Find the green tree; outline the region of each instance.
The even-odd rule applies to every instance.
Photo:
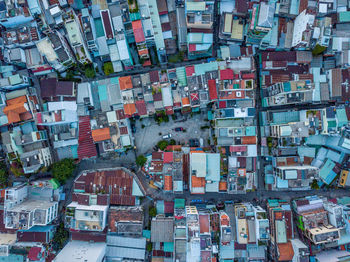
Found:
[[[311,189],[319,189],[319,187],[318,183],[316,179],[315,178],[312,182],[311,187]]]
[[[136,160],[136,163],[137,165],[142,167],[146,163],[147,159],[144,155],[139,155]]]
[[[155,217],[157,215],[157,211],[155,207],[150,207],[149,210],[149,216],[151,217]]]
[[[86,66],[85,70],[84,72],[86,77],[89,78],[94,78],[96,74],[95,75],[95,71],[94,68],[90,65],[91,66]]]
[[[163,151],[164,149],[165,151],[165,148],[170,144],[165,140],[161,140],[163,141],[159,141],[157,145],[159,149]]]
[[[173,139],[171,139],[169,144],[172,145],[176,145],[176,141]]]
[[[105,64],[104,62],[103,69],[103,70],[106,76],[110,75],[110,74],[114,73],[112,62],[106,62]]]
[[[67,241],[69,236],[69,232],[64,228],[64,224],[62,223],[61,222],[57,228],[55,235],[54,233],[53,242],[53,248],[56,250],[62,249]]]
[[[2,162],[0,165],[0,188],[2,187],[6,187],[8,184],[8,173],[6,167]]]
[[[69,179],[72,175],[73,173],[75,168],[75,164],[73,159],[72,159],[67,158],[55,163],[51,166],[51,168],[52,174],[54,178],[58,180],[61,184],[64,184],[68,178]]]
[[[151,252],[153,248],[153,246],[151,242],[148,242],[146,246],[146,250],[149,252]]]

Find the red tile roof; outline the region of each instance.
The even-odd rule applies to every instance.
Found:
[[[141,116],[146,115],[147,115],[147,111],[145,101],[143,100],[139,100],[135,102],[136,107],[137,111],[137,114]]]
[[[186,76],[192,76],[195,72],[194,66],[188,66],[184,69],[186,70]]]
[[[196,51],[196,45],[194,44],[189,44],[189,52],[193,52]]]
[[[113,37],[113,33],[111,25],[110,17],[109,12],[108,10],[104,10],[100,12],[102,13],[101,14],[103,23],[107,39],[112,39]]]
[[[78,152],[78,156],[80,160],[85,158],[89,158],[97,156],[97,152],[91,135],[91,129],[90,120],[89,116],[81,116],[83,117],[79,117],[79,137]]]
[[[172,176],[167,175],[165,176],[164,177],[164,191],[172,191],[173,187],[172,178]]]
[[[164,201],[164,213],[167,214],[173,214],[174,212],[174,202],[172,201]]]
[[[225,70],[220,70],[220,80],[230,80],[234,78],[234,75],[232,70],[230,69],[223,69]]]
[[[80,175],[74,183],[74,189],[79,189],[86,193],[95,193],[96,189],[103,190],[110,195],[110,205],[135,205],[135,198],[132,194],[133,184],[133,176],[120,169],[115,170],[101,171],[86,173],[86,175]]]
[[[28,256],[27,256],[29,260],[34,261],[39,261],[41,258],[40,259],[39,255],[41,251],[41,247],[31,247],[28,253]]]
[[[167,116],[168,115],[173,115],[174,113],[173,107],[172,106],[169,106],[165,107],[165,108]]]
[[[106,242],[106,233],[104,232],[95,232],[87,231],[89,232],[83,231],[72,231],[71,229],[71,236],[72,240],[85,241],[102,242]]]
[[[116,110],[117,119],[120,120],[125,119],[125,117],[124,110],[122,109],[118,109],[120,110]]]
[[[155,70],[150,72],[149,71],[150,80],[152,83],[155,82],[159,82],[159,71]]]
[[[210,79],[209,81],[208,79],[209,93],[210,100],[214,100],[218,99],[216,84],[216,81],[214,79]]]
[[[227,107],[226,102],[227,101],[219,101],[219,108],[226,108]]]
[[[162,160],[163,158],[163,152],[152,152],[152,160]]]
[[[144,32],[143,32],[141,20],[137,20],[132,22],[132,26],[134,34],[135,40],[136,43],[140,43],[145,41],[145,39]]]
[[[200,231],[200,233],[209,233],[209,215],[199,215]]]
[[[293,259],[294,253],[293,247],[290,241],[286,243],[282,243],[278,244],[279,253],[280,255],[278,261],[291,261]]]
[[[163,159],[164,163],[172,163],[173,161],[173,152],[165,152],[163,153],[164,161]]]
[[[128,133],[128,128],[126,127],[119,127],[119,131],[121,135],[129,134]]]

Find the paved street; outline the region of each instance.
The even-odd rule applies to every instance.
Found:
[[[176,122],[169,116],[169,122],[163,123],[159,126],[155,123],[153,118],[149,121],[151,125],[141,128],[141,125],[144,124],[145,120],[141,121],[136,121],[136,132],[134,135],[135,139],[135,143],[137,150],[137,154],[142,154],[146,155],[151,153],[153,148],[159,141],[163,140],[162,136],[164,135],[171,134],[172,135],[171,139],[173,139],[179,144],[185,145],[192,138],[203,138],[204,146],[208,146],[209,129],[201,129],[201,125],[202,126],[210,125],[208,121],[206,121],[207,117],[206,111],[199,114],[193,114],[193,116],[188,115],[185,121],[181,122]],[[177,127],[183,127],[187,132],[176,132],[173,130]]]

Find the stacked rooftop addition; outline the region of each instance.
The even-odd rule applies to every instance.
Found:
[[[10,229],[16,229],[27,230],[35,226],[44,226],[51,223],[57,216],[58,212],[58,191],[53,188],[48,181],[45,181],[46,186],[41,188],[29,185],[23,184],[10,188],[5,191],[4,214],[5,228]]]
[[[213,30],[214,2],[209,0],[197,2],[198,1],[187,0],[185,3],[185,11],[187,23],[187,28],[188,32],[187,36],[188,48],[188,59],[195,59],[204,57],[208,57],[212,55],[213,41]]]
[[[333,242],[339,240],[340,236],[340,229],[344,227],[343,214],[342,207],[332,204],[328,203],[324,203],[323,200],[316,196],[310,196],[303,199],[298,199],[293,201],[293,208],[296,214],[297,218],[297,225],[303,234],[305,238],[309,240],[315,245],[325,244]]]

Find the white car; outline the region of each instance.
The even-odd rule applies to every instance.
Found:
[[[170,134],[166,134],[168,135],[163,135],[162,139],[163,138],[164,139],[168,139],[172,137],[172,135]]]

